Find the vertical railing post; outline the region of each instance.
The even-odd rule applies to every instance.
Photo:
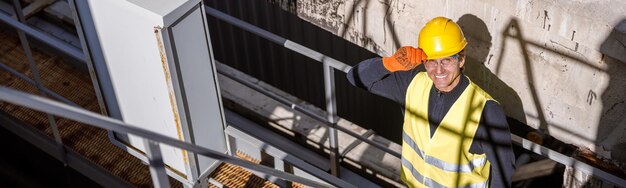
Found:
[[[19,38],[25,54],[27,58],[35,85],[39,93],[45,97],[48,97],[42,84],[41,78],[34,59],[28,39],[26,35],[22,30],[16,29],[18,33]],[[64,148],[61,137],[59,132],[58,127],[54,118],[50,113],[46,113],[48,121],[50,125],[57,147],[62,163],[66,164],[65,148]],[[15,15],[17,20],[22,23],[26,25],[26,20],[23,14],[21,4],[19,0],[13,0],[13,6]]]
[[[165,188],[169,187],[169,182],[168,177],[165,170],[165,165],[163,161],[162,154],[160,150],[159,143],[155,141],[144,138],[144,144],[146,151],[146,155],[148,159],[151,176],[153,183],[154,188]]]
[[[336,108],[334,72],[334,68],[330,66],[327,62],[323,60],[323,68],[324,78],[325,94],[327,118],[331,125],[328,129],[329,140],[330,150],[330,156],[331,174],[337,177],[340,177],[339,168],[339,159],[338,142],[336,126],[337,125],[336,114]]]
[[[101,114],[108,115],[102,93],[101,89],[100,84],[96,75],[96,71],[93,63],[91,54],[89,46],[87,42],[86,36],[83,29],[83,24],[81,20],[75,0],[67,0],[70,7],[72,13],[73,21],[81,46],[84,56],[84,63],[86,63],[89,70],[93,88],[94,88],[94,92],[98,101],[100,109]]]

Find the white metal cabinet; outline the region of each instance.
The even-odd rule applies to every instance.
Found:
[[[91,55],[93,74],[97,78],[100,94],[109,116],[120,119],[129,124],[147,129],[181,140],[227,153],[224,135],[224,118],[206,18],[201,0],[88,0],[77,2],[77,7]],[[201,177],[214,169],[219,164],[216,160],[191,154],[169,146],[161,145],[163,156],[169,175],[189,185],[195,183]],[[111,140],[142,160],[146,161],[143,139],[134,136],[111,133]]]

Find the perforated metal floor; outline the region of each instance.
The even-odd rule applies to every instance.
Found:
[[[56,118],[62,140],[65,145],[79,153],[92,162],[96,164],[133,185],[139,187],[152,187],[152,183],[147,166],[142,164],[140,160],[134,157],[112,144],[108,139],[106,130],[97,128],[61,118]],[[98,103],[89,75],[71,66],[55,55],[49,55],[33,49],[33,55],[42,79],[44,86],[84,108],[94,112],[99,112]],[[216,169],[211,177],[228,187],[278,187],[263,179],[255,176],[248,171],[240,167],[225,163]],[[27,60],[17,36],[0,29],[0,62],[26,75],[31,76]],[[11,114],[17,119],[51,137],[52,132],[45,114],[4,102],[0,102],[0,109]],[[0,69],[0,85],[34,94],[38,93],[35,87],[4,70]],[[173,187],[182,187],[179,182],[170,177],[170,182]]]

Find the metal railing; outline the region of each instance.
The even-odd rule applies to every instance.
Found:
[[[165,144],[201,155],[244,167],[251,170],[263,172],[269,175],[294,182],[298,182],[308,186],[319,187],[329,187],[324,184],[267,167],[259,165],[203,147],[181,141],[161,134],[125,123],[119,120],[103,116],[99,114],[38,96],[18,91],[0,85],[0,100],[39,111],[73,120],[79,122],[103,129],[110,130],[125,134],[130,134],[144,138],[148,146],[147,156],[150,160],[151,172],[155,187],[169,187],[168,179],[161,177],[166,177],[160,149],[158,144]]]
[[[73,58],[82,62],[86,62],[85,55],[78,49],[56,38],[32,28],[24,23],[13,19],[10,15],[6,15],[0,12],[0,21],[1,21],[18,30],[23,32],[27,35],[50,46],[59,50]]]
[[[339,176],[338,170],[339,162],[337,135],[337,129],[359,140],[367,143],[383,151],[399,158],[402,157],[400,153],[389,148],[380,143],[371,140],[350,130],[337,125],[338,121],[336,107],[334,70],[336,69],[345,73],[351,69],[351,66],[311,49],[267,31],[231,16],[213,8],[205,6],[207,14],[255,34],[291,50],[315,60],[319,62],[323,63],[324,82],[326,105],[326,118],[306,108],[301,107],[285,98],[265,90],[256,85],[248,83],[239,78],[228,74],[218,69],[218,72],[271,98],[311,117],[321,122],[328,127],[330,152],[331,171],[334,175]]]
[[[25,24],[25,20],[21,12],[21,6],[19,0],[13,0],[14,11],[18,19],[17,21],[0,11],[0,20],[17,30],[21,43],[35,79],[29,78],[8,66],[1,64],[0,68],[33,85],[37,86],[38,90],[44,97],[34,95],[14,90],[0,85],[0,100],[46,113],[49,120],[59,154],[64,160],[66,152],[55,121],[53,115],[77,121],[92,126],[125,134],[132,134],[143,138],[146,146],[146,153],[149,163],[152,180],[155,187],[169,187],[168,181],[159,144],[165,144],[218,160],[240,166],[250,170],[262,172],[268,175],[314,187],[328,187],[328,185],[274,169],[253,163],[209,149],[181,141],[147,130],[124,123],[122,121],[97,114],[82,108],[71,101],[44,87],[39,76],[27,36],[33,37],[83,63],[87,62],[86,56],[77,49],[55,38],[36,30]],[[334,186],[351,187],[343,181],[328,181]],[[75,22],[81,23],[77,19],[74,1],[70,0]],[[64,103],[45,98],[49,95]]]
[[[207,14],[271,41],[286,48],[323,63],[324,68],[324,79],[326,98],[327,117],[323,117],[313,112],[306,108],[303,108],[285,98],[267,91],[256,85],[245,82],[240,78],[234,77],[218,70],[222,74],[247,86],[286,105],[290,106],[294,109],[324,123],[330,128],[329,132],[331,139],[330,146],[332,151],[336,146],[332,139],[338,129],[358,139],[374,146],[379,149],[399,158],[401,154],[383,145],[344,128],[336,125],[336,107],[333,68],[346,73],[350,70],[350,66],[332,58],[306,47],[267,31],[256,26],[238,19],[211,7],[205,6]],[[567,166],[571,166],[587,174],[591,174],[616,185],[622,186],[626,185],[626,180],[603,170],[587,164],[569,156],[564,155],[547,147],[537,144],[529,140],[511,133],[512,138],[512,142],[517,144],[527,150],[546,157]],[[334,157],[331,152],[331,162],[335,160]]]
[[[34,82],[34,84],[40,94],[47,97],[47,91],[50,90],[46,88],[44,89],[39,72],[36,66],[36,63],[33,56],[31,47],[27,37],[24,31],[18,30],[17,33],[27,59]],[[57,148],[57,152],[61,153],[65,153],[65,149],[59,132],[57,123],[54,117],[50,114],[46,114],[47,119],[52,131],[53,136],[56,143]],[[21,4],[19,0],[13,0],[13,6],[15,15],[17,20],[21,23],[25,23],[26,20],[23,14]],[[67,163],[65,157],[62,157],[61,159],[63,163]]]
[[[325,186],[316,182],[266,167],[255,164],[198,146],[176,140],[153,132],[128,125],[118,120],[110,118],[79,108],[74,104],[39,84],[39,79],[31,79],[5,66],[1,67],[33,85],[40,85],[39,91],[69,104],[64,104],[37,96],[24,93],[0,86],[0,100],[34,109],[50,114],[74,120],[98,127],[122,133],[128,133],[143,137],[150,149],[147,154],[150,159],[151,173],[156,187],[168,187],[163,163],[160,154],[158,143],[166,144],[237,165],[253,170],[260,171],[287,180],[299,182],[309,186],[321,187]],[[400,153],[390,149],[385,146],[342,127],[336,126],[337,120],[334,87],[334,68],[346,73],[351,67],[332,58],[235,18],[205,5],[206,12],[210,15],[230,23],[301,54],[323,63],[324,69],[325,91],[328,116],[324,117],[305,108],[301,107],[282,97],[265,91],[258,86],[241,82],[239,82],[320,121],[324,122],[330,128],[331,148],[336,148],[336,128],[358,139],[374,146],[396,157],[401,157]],[[617,185],[626,185],[626,180],[570,157],[512,134],[513,141],[528,150],[547,157],[567,166],[572,166],[576,169],[593,175]],[[50,46],[83,63],[87,62],[86,54],[62,41],[34,29],[22,22],[15,20],[8,15],[0,13],[0,21],[1,21],[18,30],[18,35],[29,36]],[[74,0],[69,0],[75,21],[80,24],[76,18]],[[19,0],[13,0],[15,10],[19,10]],[[31,51],[27,41],[22,44],[26,51]],[[337,155],[331,155],[331,162],[337,159]],[[28,58],[32,58],[32,54],[27,53]],[[242,81],[237,78],[229,77],[232,79]]]

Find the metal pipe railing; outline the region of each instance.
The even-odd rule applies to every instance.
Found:
[[[0,62],[0,68],[21,79],[32,85],[36,85],[36,82],[25,75]],[[43,92],[60,101],[70,105],[78,107],[79,105],[62,96],[55,92],[45,87],[42,87],[43,91]]]
[[[243,21],[226,14],[207,6],[204,7],[207,13],[220,19],[256,34],[271,41],[282,45],[286,48],[292,50],[317,61],[323,63],[324,77],[326,107],[327,115],[326,119],[329,123],[328,129],[330,154],[329,158],[331,166],[331,173],[339,178],[339,162],[338,143],[336,127],[336,105],[334,83],[334,68],[347,72],[352,67],[325,55],[301,45],[293,42]]]
[[[0,86],[0,100],[34,109],[51,114],[75,120],[89,125],[122,133],[128,133],[143,137],[150,140],[187,150],[205,156],[210,157],[237,165],[253,170],[257,170],[284,179],[318,187],[324,186],[316,182],[252,163],[198,146],[176,140],[163,135],[127,125],[118,120],[110,118],[79,108],[74,104],[64,104],[37,96],[24,93]],[[232,17],[212,8],[204,6],[209,14],[245,29],[271,41],[280,44],[289,49],[321,62],[327,63],[327,65],[346,73],[351,67],[320,53],[261,29],[255,26]],[[512,134],[512,140],[526,149],[547,157],[567,166],[571,166],[586,173],[599,177],[616,185],[626,185],[626,180],[573,158],[564,155],[558,152],[532,142],[526,139]],[[77,49],[59,40],[19,22],[4,13],[0,13],[0,20],[12,27],[60,51],[81,62],[87,62],[84,54]],[[322,117],[283,98],[255,87],[250,87],[263,93],[274,99],[327,124],[330,128],[332,121],[328,119],[335,116]],[[340,126],[335,126],[340,130],[399,158],[400,154],[378,143],[374,142]],[[159,180],[161,175],[152,176]],[[253,85],[239,82],[249,87]],[[23,79],[30,83],[34,80]],[[158,152],[152,158],[157,159]],[[164,183],[155,183],[156,186]]]
[[[144,138],[143,143],[144,143],[146,155],[148,159],[149,166],[149,170],[151,175],[151,179],[153,180],[153,186],[156,188],[169,187],[169,180],[166,173],[165,166],[160,148],[159,143],[153,140],[149,140],[148,138]]]
[[[251,24],[242,21],[210,7],[206,7],[207,13],[215,17],[248,31],[256,34],[273,42],[280,44],[289,49],[316,60],[323,63],[330,62],[329,66],[347,73],[350,67],[338,61],[298,44],[271,33]],[[540,155],[545,156],[562,164],[573,167],[578,170],[599,177],[604,180],[620,186],[626,185],[626,180],[605,171],[597,168],[548,148],[534,143],[524,138],[511,134],[513,142],[519,144],[524,148]],[[320,121],[324,122],[327,126],[332,127],[333,122],[331,119],[331,113],[329,113],[328,120],[304,108],[302,108],[281,97],[266,91],[250,84],[239,82],[262,93],[284,104],[289,105],[294,109],[304,113]],[[342,129],[342,127],[337,126],[335,127],[386,152],[400,158],[400,154],[379,144],[354,133],[348,130]],[[326,88],[334,88],[325,83]],[[229,77],[235,80],[241,80],[238,78]],[[328,76],[325,73],[325,82]],[[329,97],[327,92],[327,102]],[[327,68],[325,63],[324,68]]]
[[[345,73],[347,73],[352,67],[332,58],[316,51],[286,39],[270,32],[248,23],[231,16],[220,11],[205,5],[205,9],[208,14],[245,30],[253,33],[264,38],[273,42],[279,44],[288,49],[292,50],[319,62],[328,63],[328,65],[332,67]]]
[[[330,127],[331,124],[326,117],[314,112],[307,108],[294,103],[284,97],[268,91],[257,85],[251,83],[243,79],[221,69],[219,67],[221,63],[218,66],[217,72],[241,84],[265,95],[283,104],[316,120],[321,122],[325,125]],[[369,139],[350,130],[340,126],[334,127],[341,131],[362,141],[372,145],[379,149],[391,154],[399,158],[402,156],[399,152],[390,149],[382,144]],[[220,66],[225,66],[224,64]]]
[[[92,126],[125,134],[130,134],[147,139],[154,142],[168,145],[201,155],[219,160],[243,167],[251,170],[263,172],[276,177],[290,181],[301,183],[308,186],[317,187],[328,187],[327,185],[311,180],[271,168],[259,165],[219,152],[189,143],[183,142],[173,138],[125,123],[119,120],[108,117],[80,108],[75,107],[55,101],[38,96],[18,91],[0,85],[0,100],[6,102],[62,117],[66,118]],[[159,157],[160,153],[157,148],[149,145],[151,151],[154,151],[153,159],[162,163],[162,159]],[[158,180],[159,182],[154,185],[162,185],[163,180]],[[150,165],[154,164],[151,159]]]
[[[33,79],[36,87],[40,94],[47,97],[41,78],[39,71],[37,68],[28,39],[24,31],[17,30],[18,36],[28,62]],[[46,114],[47,119],[52,131],[54,139],[56,143],[57,149],[61,157],[63,163],[66,164],[65,151],[56,120],[51,114]],[[13,5],[15,16],[19,23],[27,23],[23,13],[20,0],[13,0]]]
[[[323,62],[323,71],[325,91],[326,108],[327,114],[327,118],[328,122],[333,123],[328,128],[329,141],[330,149],[330,157],[331,173],[336,176],[340,178],[339,168],[340,162],[339,158],[340,156],[338,148],[338,142],[336,126],[337,128],[337,122],[335,88],[334,69],[330,66],[328,62]]]
[[[92,60],[92,55],[90,52],[90,48],[86,40],[86,35],[83,29],[83,24],[79,15],[76,0],[67,0],[69,6],[72,13],[73,20],[77,35],[79,39],[81,45],[81,49],[84,55],[82,60],[78,60],[86,64],[91,78],[92,86],[100,107],[100,112],[104,115],[108,115],[108,110],[107,112],[105,102],[99,79],[98,78],[96,69]]]
[[[591,175],[595,176],[619,186],[623,187],[626,186],[626,180],[622,178],[590,165],[580,161],[570,156],[568,156],[546,147],[535,143],[529,140],[513,134],[511,134],[512,140],[519,145],[524,148],[535,153],[540,155],[545,156],[555,161],[564,165],[573,167],[575,169]]]
[[[1,21],[18,30],[23,32],[28,35],[62,52],[79,61],[86,62],[84,54],[78,49],[62,41],[42,32],[36,30],[27,25],[16,20],[12,19],[10,15],[6,15],[3,11],[0,11],[0,21]]]
[[[336,128],[354,137],[388,153],[399,158],[402,157],[400,153],[390,149],[383,145],[336,125],[337,122],[335,93],[334,68],[346,73],[352,68],[348,65],[316,51],[291,41],[272,33],[224,13],[211,7],[205,6],[207,13],[212,16],[250,32],[280,45],[286,48],[301,54],[317,61],[323,63],[324,79],[326,107],[327,116],[321,119],[315,114],[301,108],[295,108],[295,104],[293,104],[289,101],[279,96],[271,94],[261,89],[255,89],[286,105],[292,106],[293,108],[323,122],[328,128],[330,152],[331,172],[335,175],[339,175],[338,171],[333,171],[338,169],[339,162],[337,132]],[[241,79],[230,77],[236,80]],[[245,85],[251,86],[250,83]]]
[[[36,30],[21,22],[15,21],[10,16],[0,13],[0,21],[2,21],[17,29],[20,34],[26,34],[37,39],[81,62],[86,63],[88,59],[84,56],[89,52],[82,53],[77,49],[48,35]],[[150,167],[153,182],[155,186],[163,186],[164,182],[160,179],[164,179],[168,178],[164,174],[165,170],[157,165],[162,162],[163,161],[156,160],[152,160],[152,158],[160,158],[160,152],[147,152],[147,156],[151,161],[155,161],[158,164]],[[328,65],[334,65],[335,68],[339,68],[345,71],[349,70],[349,66],[341,68],[341,63],[331,58],[329,58],[319,53],[308,56],[312,58],[324,60]],[[44,95],[49,94],[60,100],[73,106],[78,107],[76,104],[53,92],[46,88],[42,88],[41,91]],[[33,81],[6,66],[3,66],[4,69],[30,83],[37,85],[37,80]],[[57,134],[55,134],[55,140],[60,141],[60,136],[56,127],[56,123],[49,122]],[[290,41],[287,41],[286,45],[306,50],[306,48],[295,43],[289,44]],[[74,1],[70,1],[72,8],[73,15],[76,19],[77,16]],[[333,142],[331,148],[336,148],[333,150],[337,151],[336,136]],[[334,175],[338,176],[339,169],[336,166],[332,171]],[[335,151],[334,164],[337,164],[339,154]],[[30,51],[30,46],[22,44],[26,51]],[[15,12],[19,12],[19,4],[13,3],[17,6]],[[152,143],[148,140],[144,141],[148,146]],[[336,114],[328,117],[335,117]],[[334,130],[334,136],[337,133]],[[333,104],[331,108],[335,108]],[[334,100],[330,103],[335,103]],[[79,19],[77,22],[80,24]],[[330,111],[335,111],[331,109]],[[113,131],[120,132],[115,130]]]
[[[73,47],[64,42],[60,42],[60,41],[41,32],[31,28],[27,25],[19,21],[14,20],[10,16],[0,13],[0,20],[4,22],[17,29],[18,33],[23,32],[36,39],[47,44],[52,47],[80,61],[84,62],[83,54],[79,52]],[[37,85],[36,81],[29,78],[25,75],[19,72],[4,64],[0,63],[0,68],[25,81],[32,85]],[[53,91],[49,89],[44,86],[40,87],[44,93],[65,103],[78,107],[79,105],[73,102]]]

